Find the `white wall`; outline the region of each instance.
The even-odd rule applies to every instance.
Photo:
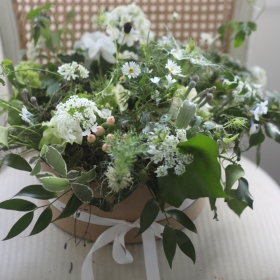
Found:
[[[265,69],[267,73],[267,90],[271,91],[276,90],[280,93],[280,0],[267,0],[266,5],[266,9],[257,21],[258,29],[256,33],[251,36],[249,43],[248,58],[247,63],[248,67],[257,65]],[[261,153],[262,157],[260,166],[270,174],[280,186],[280,144],[275,143],[273,140],[268,139],[262,144]],[[255,160],[256,149],[253,149],[245,154],[247,157],[253,160]],[[260,5],[264,1],[260,1]]]

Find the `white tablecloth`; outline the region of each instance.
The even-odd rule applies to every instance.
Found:
[[[247,208],[240,218],[230,211],[221,199],[217,203],[219,218],[219,223],[212,219],[213,215],[208,204],[204,208],[202,212],[195,221],[199,235],[189,233],[197,251],[197,260],[195,265],[177,248],[172,270],[170,270],[165,258],[161,240],[157,241],[157,247],[161,278],[163,280],[181,280],[185,279],[204,280],[214,279],[227,280],[273,280],[280,279],[280,187],[262,170],[257,168],[253,163],[244,159],[243,161],[250,190],[255,199],[253,211]],[[32,225],[19,236],[7,241],[0,241],[0,280],[79,280],[82,263],[92,244],[82,242],[76,247],[74,239],[69,240],[67,249],[64,249],[64,243],[72,237],[52,224],[44,232],[28,238]],[[125,265],[118,265],[112,258],[112,245],[108,245],[95,253],[93,257],[96,280],[142,280],[146,279],[144,264],[142,244],[126,245],[134,258],[134,263]],[[8,199],[28,184],[37,184],[36,180],[28,175],[28,173],[5,167],[0,171],[0,201]],[[0,236],[1,240],[5,237],[12,226],[23,214],[19,212],[0,210]],[[73,267],[70,274],[71,262]]]

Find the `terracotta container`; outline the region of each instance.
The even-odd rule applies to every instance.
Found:
[[[105,218],[124,220],[130,222],[135,222],[139,218],[145,204],[151,197],[151,194],[145,185],[139,185],[139,187],[126,199],[114,207],[113,212],[105,212],[94,206],[91,206],[84,204],[78,210],[97,216]],[[78,237],[93,241],[97,240],[97,237],[110,227],[97,225],[81,221],[72,217],[61,219],[54,222],[58,227],[71,234]],[[201,211],[205,203],[205,199],[198,199],[183,211],[193,220],[196,218]],[[126,234],[125,239],[126,243],[137,243],[142,241],[141,236],[135,237],[139,229],[137,228],[133,228]],[[172,218],[169,218],[169,222],[174,227],[178,229],[182,229],[182,226]],[[70,192],[59,199],[62,203],[66,204],[72,193]],[[60,210],[53,206],[52,209],[55,219],[60,214],[63,209]],[[158,221],[162,225],[166,224],[166,220]]]

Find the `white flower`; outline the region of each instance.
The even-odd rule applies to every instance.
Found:
[[[138,58],[138,55],[133,52],[131,52],[127,50],[126,49],[123,53],[119,53],[119,59],[129,59],[136,60],[137,62]]]
[[[202,32],[200,35],[200,43],[203,44],[211,45],[214,41],[215,39],[210,33]]]
[[[115,99],[119,107],[121,113],[127,109],[128,105],[127,100],[129,98],[127,98],[125,93],[127,92],[127,95],[129,95],[129,92],[125,90],[125,89],[122,85],[118,84],[117,86],[113,88],[112,93],[114,93],[115,97]]]
[[[182,164],[178,164],[180,165],[176,165],[174,169],[175,174],[179,176],[183,174],[186,170],[184,165]]]
[[[153,77],[155,78],[150,78],[151,82],[155,83],[158,87],[160,79],[159,77]]]
[[[97,132],[97,127],[98,125],[96,121],[97,120],[96,113],[100,117],[106,119],[111,116],[111,110],[107,109],[99,110],[94,102],[86,98],[81,98],[73,94],[68,100],[57,105],[55,115],[47,125],[53,127],[53,134],[57,137],[71,143],[75,142],[81,144],[82,140],[82,136],[87,136],[93,132]]]
[[[250,110],[250,111],[254,116],[255,120],[259,121],[260,109],[259,107],[256,107],[255,110]]]
[[[130,78],[136,78],[141,72],[139,65],[132,61],[130,62],[126,62],[122,67],[123,76],[124,75],[126,75]]]
[[[91,33],[87,32],[82,35],[81,40],[75,42],[74,45],[74,49],[81,49],[86,52],[86,59],[95,60],[99,60],[100,56],[101,55],[107,62],[111,63],[115,63],[115,47],[114,43],[110,37],[106,35],[99,31],[98,31]]]
[[[259,125],[260,124],[255,124],[252,120],[250,129],[249,133],[250,135],[256,133],[257,129]]]
[[[32,118],[33,114],[28,111],[24,105],[22,108],[22,114],[19,114],[20,117],[21,115],[22,120],[26,122],[31,125],[35,123],[33,122]]]
[[[168,87],[169,89],[172,85],[172,84],[176,82],[177,80],[172,78],[171,74],[169,74],[165,76],[168,82]]]
[[[175,74],[180,74],[181,72],[181,67],[179,66],[173,61],[169,59],[168,60],[168,61],[166,65],[165,64],[165,68],[167,68],[170,72],[172,74],[177,75]]]
[[[111,191],[117,192],[128,187],[132,184],[133,180],[130,173],[128,173],[124,175],[119,175],[114,168],[110,166],[110,168],[109,166],[106,173],[105,171],[105,176],[107,177],[108,181],[108,187],[113,190]]]
[[[157,177],[161,177],[166,176],[168,175],[167,168],[164,166],[159,166],[155,172],[157,175]]]
[[[257,105],[259,108],[259,113],[262,114],[267,114],[268,108],[267,109],[268,100],[265,101],[257,104]]]
[[[250,110],[251,113],[255,115],[254,116],[255,120],[259,121],[259,115],[266,114],[267,114],[268,107],[267,109],[267,106],[268,102],[266,99],[266,101],[256,104],[257,106],[254,110]]]
[[[72,63],[64,64],[59,67],[57,72],[62,75],[64,79],[68,80],[68,81],[72,79],[74,80],[78,77],[80,76],[82,78],[88,78],[89,74],[89,72],[86,68],[74,61]]]

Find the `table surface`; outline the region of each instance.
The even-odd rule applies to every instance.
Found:
[[[217,202],[219,221],[213,220],[213,215],[207,203],[195,222],[199,235],[187,232],[196,247],[197,260],[195,264],[177,248],[172,270],[170,270],[165,258],[161,240],[156,241],[161,278],[163,280],[179,280],[183,279],[206,280],[212,279],[229,280],[273,280],[280,279],[280,187],[262,170],[257,168],[254,163],[244,159],[242,163],[244,167],[251,192],[255,199],[254,210],[247,208],[240,218],[229,209],[222,199]],[[0,242],[0,280],[79,280],[83,261],[93,244],[81,242],[77,246],[71,236],[52,224],[43,232],[32,237],[28,237],[34,223],[18,236],[10,240]],[[146,279],[142,244],[127,245],[127,249],[131,252],[134,258],[134,263],[123,265],[116,264],[112,257],[112,245],[109,244],[96,252],[93,256],[93,265],[96,280],[108,279],[113,280],[131,280]],[[0,172],[0,180],[1,184],[0,201],[8,199],[25,186],[37,183],[36,179],[25,172],[3,167]],[[6,236],[9,230],[22,214],[21,212],[1,210],[0,215],[1,226],[0,231],[1,240]],[[66,250],[63,246],[68,241]],[[73,267],[70,273],[71,262]]]

